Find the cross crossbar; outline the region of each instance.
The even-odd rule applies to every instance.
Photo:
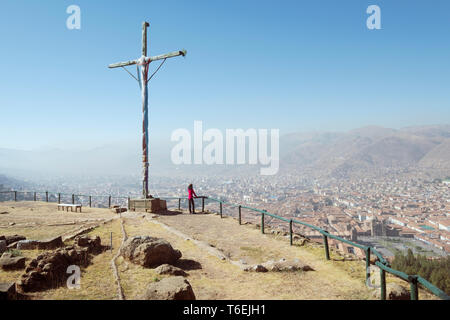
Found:
[[[151,57],[144,57],[145,63],[148,63],[154,61],[170,58],[178,56],[184,56],[188,53],[187,52],[186,50],[178,50],[180,51],[175,51],[170,53],[159,55]],[[136,59],[138,60],[133,60],[122,62],[111,64],[107,67],[111,68],[114,68],[127,66],[134,65],[140,63],[141,59]]]

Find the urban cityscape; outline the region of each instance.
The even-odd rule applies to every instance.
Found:
[[[151,178],[150,190],[155,197],[168,198],[187,198],[187,184],[192,183],[198,196],[212,197],[237,205],[242,205],[266,211],[290,219],[296,219],[324,229],[333,234],[364,244],[373,244],[384,256],[393,258],[396,251],[406,251],[409,247],[415,253],[433,257],[444,256],[450,254],[450,179],[446,177],[432,180],[407,178],[402,175],[381,178],[325,179],[315,179],[292,175],[279,175],[269,178],[255,175],[246,177],[187,177],[181,178],[156,176]],[[1,191],[12,190],[31,192],[21,195],[22,199],[33,199],[33,190],[50,192],[50,201],[55,201],[58,193],[63,193],[69,199],[71,194],[76,194],[76,201],[87,203],[87,195],[92,196],[94,206],[107,207],[109,195],[115,204],[126,205],[127,198],[139,197],[140,188],[138,175],[120,178],[113,176],[100,178],[72,179],[63,178],[44,184],[31,183],[25,187],[21,184],[0,185]],[[297,232],[313,240],[321,241],[321,234],[306,227],[295,226]],[[336,243],[336,249],[345,254],[364,255],[358,249],[341,243]],[[283,230],[287,230],[287,224],[270,218],[267,225]],[[259,217],[249,212],[244,215],[248,220],[257,224]],[[234,216],[238,213],[235,208],[224,206],[224,213]],[[217,208],[206,200],[206,209],[217,212]],[[3,193],[4,198],[12,196]]]

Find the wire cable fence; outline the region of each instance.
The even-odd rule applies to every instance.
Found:
[[[316,226],[294,219],[290,219],[273,214],[267,211],[241,205],[230,203],[224,200],[203,196],[194,199],[196,211],[201,212],[215,212],[222,217],[227,216],[232,217],[238,220],[239,224],[244,224],[248,222],[259,225],[262,234],[266,233],[266,225],[270,225],[277,221],[280,229],[287,230],[290,241],[290,245],[293,245],[293,239],[296,227],[305,227],[313,230],[322,236],[324,251],[326,260],[330,260],[330,252],[329,239],[333,239],[363,250],[365,254],[366,272],[365,270],[366,282],[368,283],[370,279],[371,254],[377,258],[373,264],[379,268],[380,284],[380,300],[386,300],[386,272],[387,272],[409,283],[410,287],[410,300],[418,300],[419,296],[418,293],[419,285],[428,290],[441,299],[450,301],[450,297],[443,291],[435,286],[425,279],[417,275],[409,275],[405,273],[391,268],[389,262],[373,247],[362,245],[332,234],[325,230]],[[87,195],[60,193],[47,191],[43,192],[17,191],[0,191],[0,201],[43,201],[47,202],[81,204],[85,206],[103,208],[109,208],[116,205],[123,207],[128,207],[130,197],[105,195]],[[187,210],[189,207],[188,197],[161,197],[161,199],[166,200],[167,208],[176,208],[179,210]]]

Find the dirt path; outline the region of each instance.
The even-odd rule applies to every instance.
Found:
[[[342,262],[326,261],[318,254],[317,250],[297,247],[290,247],[287,241],[281,241],[268,236],[262,235],[256,230],[248,226],[239,226],[236,221],[230,218],[222,219],[214,215],[200,215],[196,216],[183,214],[172,216],[155,216],[153,223],[151,218],[125,218],[125,227],[129,236],[140,235],[147,235],[164,238],[183,253],[181,264],[191,259],[201,264],[201,269],[193,269],[188,271],[189,275],[188,279],[193,287],[197,299],[366,299],[371,296],[361,279],[351,277],[344,269],[334,266]],[[242,260],[250,264],[280,258],[292,259],[297,258],[314,268],[315,271],[304,272],[262,273],[247,272],[225,260],[220,259],[192,242],[168,230],[155,222],[161,222],[182,232],[191,237],[213,245],[231,259],[236,260]],[[144,290],[149,277],[156,277],[150,270],[140,271],[128,264],[122,271],[121,276],[127,298],[134,298]],[[148,278],[146,283],[138,284],[140,278]],[[131,277],[134,283],[132,288],[131,283]],[[146,272],[139,276],[139,272]]]

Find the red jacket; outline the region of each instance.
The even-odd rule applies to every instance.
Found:
[[[195,197],[197,197],[197,196],[194,190],[192,189],[188,189],[188,199],[192,199],[194,194]]]

